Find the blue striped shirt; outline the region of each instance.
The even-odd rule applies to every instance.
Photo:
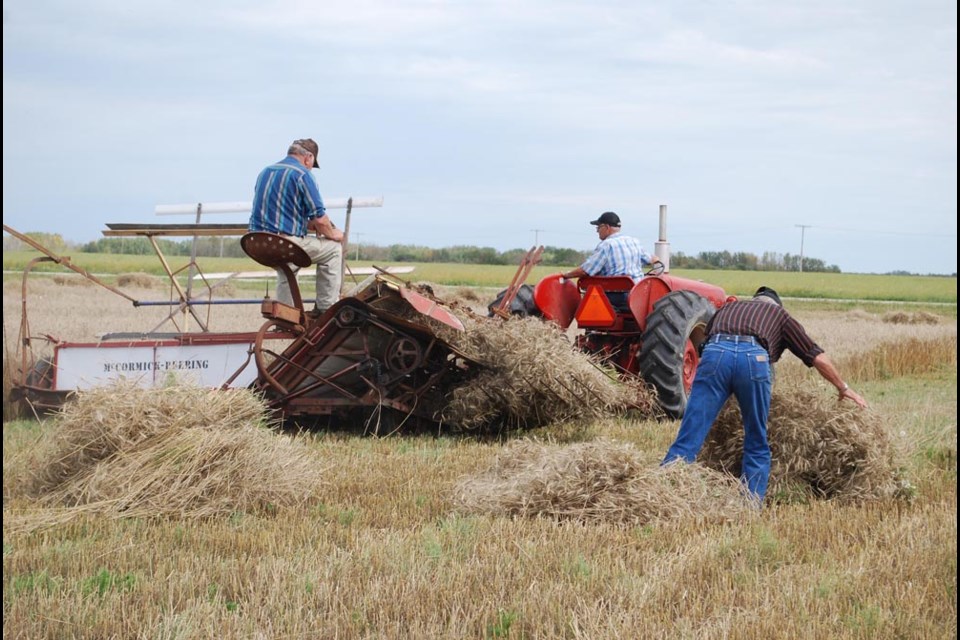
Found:
[[[651,256],[647,253],[636,239],[618,232],[609,236],[598,244],[592,255],[580,266],[588,274],[592,276],[606,276],[625,275],[630,277],[635,281],[639,281],[643,276],[643,266],[651,264]]]
[[[289,156],[282,160],[267,167],[261,172],[257,179],[249,224],[249,231],[262,231],[304,237],[308,232],[307,225],[310,219],[325,216],[325,208],[314,177],[295,157]]]

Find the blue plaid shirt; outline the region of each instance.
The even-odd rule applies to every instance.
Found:
[[[307,225],[310,219],[325,216],[325,208],[314,177],[295,157],[288,156],[283,160],[267,167],[261,172],[257,179],[249,224],[249,231],[262,231],[304,237],[308,232]]]
[[[647,253],[636,239],[618,232],[609,236],[598,244],[592,255],[580,266],[586,273],[592,276],[608,276],[625,275],[630,277],[636,282],[643,278],[643,266],[651,264],[651,256]]]

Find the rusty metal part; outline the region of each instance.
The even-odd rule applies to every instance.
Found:
[[[375,302],[387,297],[419,309],[427,296],[404,296],[409,290],[379,283],[359,297],[342,299],[302,334],[270,363],[261,365],[260,376],[254,387],[262,392],[270,405],[286,417],[332,415],[359,409],[375,412],[388,408],[405,415],[438,422],[448,393],[480,370],[481,365],[438,337],[427,325],[407,319],[364,301]],[[437,313],[439,306],[426,309],[425,317],[444,320],[445,316]]]
[[[273,377],[269,372],[269,363],[266,356],[276,357],[276,353],[265,348],[264,342],[268,332],[276,328],[282,329],[282,323],[275,320],[269,320],[261,326],[256,336],[253,348],[254,357],[260,377],[269,385],[282,394],[288,394],[286,388]]]

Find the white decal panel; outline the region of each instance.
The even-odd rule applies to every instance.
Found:
[[[134,381],[144,388],[165,386],[175,382],[210,387],[219,387],[242,368],[229,387],[246,387],[257,378],[257,367],[248,353],[252,345],[248,342],[190,345],[150,343],[127,343],[120,345],[80,345],[76,344],[60,345],[55,349],[56,372],[54,389],[66,391],[87,389],[107,385],[122,379]]]

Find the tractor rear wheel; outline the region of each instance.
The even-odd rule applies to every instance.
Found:
[[[534,288],[528,284],[523,284],[519,288],[514,299],[509,306],[509,314],[513,316],[524,317],[539,317],[543,314],[537,306],[533,296]],[[497,296],[494,301],[488,305],[488,317],[495,317],[494,311],[500,304],[509,291],[509,289],[503,289]]]
[[[669,293],[656,302],[648,318],[640,352],[640,372],[644,379],[656,388],[660,406],[670,418],[680,418],[684,413],[699,359],[698,346],[704,339],[706,325],[715,312],[715,308],[707,299],[692,291],[681,290]]]

